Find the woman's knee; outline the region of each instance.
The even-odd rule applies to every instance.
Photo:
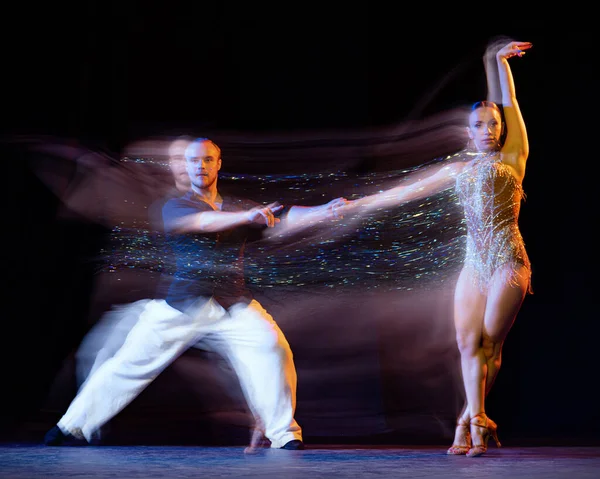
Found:
[[[474,355],[478,352],[481,347],[481,335],[467,329],[458,329],[456,332],[456,343],[461,355]]]
[[[494,361],[499,360],[501,351],[502,344],[502,340],[499,338],[495,338],[484,333],[482,339],[482,347],[484,355],[488,361],[492,360]]]

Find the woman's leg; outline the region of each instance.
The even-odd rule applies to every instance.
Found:
[[[469,425],[470,416],[483,412],[484,404],[484,386],[486,371],[486,362],[482,346],[482,332],[485,308],[485,296],[479,289],[475,283],[472,270],[466,267],[460,273],[455,290],[454,301],[454,318],[457,344],[460,354],[462,376],[466,399],[466,405],[458,420],[454,442],[454,446],[464,447],[468,445]]]
[[[488,373],[486,379],[486,395],[492,387],[501,365],[501,352],[506,337],[514,322],[524,300],[527,290],[529,278],[529,270],[521,265],[516,271],[516,275],[510,281],[511,268],[507,266],[497,271],[493,278],[489,289],[483,332],[483,346],[488,368]]]
[[[517,289],[515,298],[506,301],[501,299],[502,293],[498,294],[508,282],[507,271],[501,270],[494,276],[489,291],[482,335],[482,343],[487,365],[487,372],[485,382],[485,398],[489,394],[501,365],[502,345],[513,323],[525,297],[528,285],[529,271],[522,266],[517,270],[516,281],[513,286]],[[461,422],[470,420],[466,404],[459,416]],[[503,304],[500,306],[496,305],[499,300]],[[515,308],[512,314],[510,308]]]
[[[496,378],[501,365],[501,358],[502,348],[507,335],[511,328],[526,295],[529,279],[529,270],[523,266],[517,267],[516,275],[512,265],[506,265],[496,271],[489,286],[482,333],[482,348],[486,364],[485,391],[486,397],[489,392]],[[472,428],[473,445],[479,445],[483,444],[482,436],[484,429],[480,427]],[[486,412],[482,409],[481,413]]]

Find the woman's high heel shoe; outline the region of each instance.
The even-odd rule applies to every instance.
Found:
[[[473,433],[473,428],[479,428],[479,432],[481,433],[482,443],[477,445],[473,444],[466,454],[469,457],[475,457],[480,456],[487,452],[487,447],[489,438],[492,437],[495,442],[497,447],[501,447],[497,434],[497,426],[495,422],[490,419],[483,413],[475,416],[470,420],[471,433],[471,437],[477,437]]]
[[[454,443],[447,451],[447,455],[466,455],[470,449],[471,445],[471,441],[470,426],[468,422],[463,422],[459,421],[457,424],[455,434]],[[461,438],[461,434],[465,444],[457,444],[457,438]]]

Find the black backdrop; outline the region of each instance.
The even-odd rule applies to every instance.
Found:
[[[456,11],[456,20],[379,11],[360,5],[326,13],[297,8],[286,12],[234,6],[191,6],[159,2],[120,5],[89,1],[62,11],[53,6],[19,17],[9,31],[3,123],[7,139],[16,134],[46,134],[78,139],[107,152],[119,152],[129,141],[163,133],[229,131],[266,135],[273,131],[324,131],[382,126],[470,102],[486,93],[479,56],[489,38],[499,34],[534,43],[526,58],[513,62],[519,99],[528,127],[531,149],[525,188],[529,196],[521,214],[521,226],[534,267],[534,295],[527,298],[505,346],[503,367],[488,402],[489,412],[503,429],[504,440],[538,443],[595,442],[600,417],[593,391],[598,324],[595,304],[597,261],[595,226],[598,220],[595,191],[597,175],[593,32],[586,18],[542,23],[515,16],[512,21],[478,22]],[[38,440],[61,414],[74,392],[72,353],[85,331],[94,276],[89,260],[101,244],[95,224],[56,221],[57,199],[30,174],[19,149],[7,148],[3,160],[5,166],[3,364],[2,438]],[[334,301],[316,309],[328,323],[304,321],[298,329],[293,319],[316,305],[296,302],[297,309],[283,308],[275,298],[265,298],[287,333],[295,353],[299,377],[298,415],[308,439],[340,441],[448,442],[459,395],[451,330],[442,327],[433,342],[429,318],[447,314],[450,300],[445,292],[420,311],[425,315],[419,326],[388,325],[383,336],[360,324],[346,335],[362,339],[351,355],[340,342],[335,318],[343,318],[352,304]],[[236,397],[235,382],[226,370],[207,367],[202,352],[187,353],[113,423],[114,441],[227,441],[246,438],[244,409]],[[226,419],[204,414],[192,398],[200,396],[205,405],[226,400],[223,391],[234,391]],[[409,309],[414,297],[389,298],[390,310]],[[445,360],[443,364],[419,357],[414,343]],[[223,425],[242,424],[242,432]],[[202,386],[192,379],[202,375]]]

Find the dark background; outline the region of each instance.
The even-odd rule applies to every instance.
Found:
[[[512,61],[519,101],[528,127],[531,150],[524,186],[528,196],[521,215],[521,227],[533,265],[535,294],[527,298],[505,345],[503,367],[488,401],[488,413],[499,423],[505,443],[595,443],[600,422],[595,394],[598,327],[596,304],[597,250],[596,229],[596,92],[594,28],[587,12],[574,8],[560,20],[524,16],[517,5],[503,7],[493,16],[472,11],[414,12],[379,9],[361,2],[335,9],[288,5],[269,8],[224,3],[134,2],[85,2],[70,7],[38,7],[13,12],[5,40],[3,126],[6,138],[26,134],[73,138],[116,155],[132,140],[165,134],[237,131],[258,137],[276,132],[321,132],[386,126],[475,101],[486,95],[481,56],[488,40],[499,34],[534,43],[525,58]],[[3,439],[38,440],[61,415],[75,391],[72,379],[72,352],[84,334],[94,271],[88,260],[100,245],[94,224],[55,221],[56,199],[30,174],[18,153],[8,148],[5,158],[5,283],[3,351]],[[410,349],[416,339],[429,346],[427,314],[419,328],[396,328],[386,347],[367,341],[351,353],[336,346],[336,320],[347,314],[335,303],[318,311],[332,319],[327,325],[305,322],[302,334],[295,335],[292,312],[280,322],[294,348],[299,374],[298,420],[304,425],[307,441],[450,442],[456,404],[456,363],[442,365],[408,354],[399,368],[397,351]],[[246,435],[215,427],[215,418],[203,419],[190,398],[211,388],[187,385],[205,362],[201,352],[189,352],[174,365],[114,422],[114,441],[219,442]],[[329,347],[341,367],[337,395],[328,393],[311,372],[333,360],[322,352]],[[416,378],[425,361],[438,372],[428,390]],[[448,298],[444,296],[429,308],[447,311]],[[443,346],[448,348],[451,331],[444,330]],[[319,336],[304,336],[312,324]],[[452,351],[444,350],[443,358],[457,359]],[[355,377],[352,387],[342,380]]]

